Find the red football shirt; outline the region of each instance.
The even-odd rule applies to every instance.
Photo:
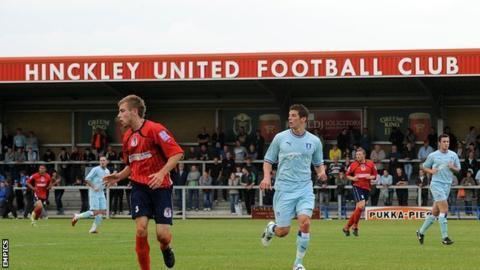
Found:
[[[50,185],[51,179],[50,175],[48,173],[44,173],[42,176],[40,173],[34,173],[27,181],[28,183],[36,188],[35,190],[35,194],[38,199],[46,200],[47,198],[47,187]]]
[[[359,181],[354,181],[353,180],[352,185],[359,187],[363,189],[370,190],[371,188],[371,181],[373,181],[367,177],[372,176],[377,176],[377,170],[374,163],[370,160],[365,160],[364,164],[357,161],[354,161],[349,167],[347,173],[348,176],[357,176],[358,180]]]
[[[161,170],[171,156],[184,152],[182,148],[178,145],[170,132],[162,125],[153,121],[145,120],[142,126],[139,130],[134,131],[130,129],[126,131],[123,137],[123,154],[124,160],[131,170],[130,179],[141,184],[147,184],[150,180],[149,176]],[[164,180],[172,182],[168,173]]]

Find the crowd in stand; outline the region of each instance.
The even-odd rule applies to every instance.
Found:
[[[371,206],[397,204],[403,206],[413,203],[408,189],[391,189],[392,186],[416,185],[420,187],[429,187],[430,175],[424,173],[420,165],[437,147],[437,136],[434,127],[420,145],[411,129],[402,130],[393,128],[386,148],[379,144],[372,145],[372,141],[366,128],[362,131],[352,128],[342,130],[338,135],[335,144],[326,145],[318,129],[312,131],[323,142],[328,176],[328,181],[319,181],[312,172],[312,182],[319,187],[317,194],[321,206],[328,209],[329,203],[338,199],[340,194],[342,209],[345,209],[348,202],[353,200],[350,190],[344,187],[350,184],[345,174],[359,147],[365,149],[369,158],[375,163],[379,174],[377,179],[372,182],[373,186],[370,202]],[[211,136],[204,127],[197,136],[197,146],[192,146],[185,150],[185,163],[180,163],[171,173],[175,186],[200,187],[196,189],[188,189],[186,193],[187,210],[199,210],[210,211],[221,201],[229,202],[231,214],[241,213],[244,206],[248,215],[256,201],[256,192],[252,187],[258,184],[262,177],[261,163],[252,163],[256,160],[262,160],[266,149],[265,141],[259,130],[250,135],[246,133],[244,128],[240,127],[233,143],[226,143],[224,133],[218,128]],[[59,164],[58,173],[50,163],[48,167],[49,173],[53,175],[58,186],[78,185],[83,186],[85,173],[95,165],[100,155],[104,155],[111,161],[118,161],[122,159],[108,143],[105,133],[101,130],[96,130],[92,137],[91,147],[82,150],[72,147],[71,152],[63,148],[56,154],[48,148],[40,158],[38,140],[32,130],[26,137],[20,127],[13,136],[4,131],[1,142],[3,153],[0,160],[7,162],[42,161],[92,161],[92,164]],[[463,140],[458,139],[447,126],[443,131],[450,136],[450,149],[458,154],[462,162],[462,171],[455,176],[453,185],[471,186],[480,184],[480,165],[476,162],[480,155],[480,136],[472,126]],[[17,208],[27,216],[29,212],[28,205],[32,195],[30,190],[12,190],[12,186],[25,187],[28,176],[36,171],[36,165],[19,164],[12,163],[0,166],[0,206],[15,198]],[[480,203],[480,192],[469,189],[461,190],[452,189],[449,202],[456,212],[457,198],[463,199],[466,215],[472,215],[475,207],[473,203],[476,199],[478,210]],[[111,191],[110,209],[114,215],[123,211],[123,197],[126,192],[127,209],[129,210],[129,190],[115,189]],[[55,198],[58,214],[63,214],[62,200],[63,190],[55,190]],[[88,190],[81,190],[82,212],[88,208]],[[421,205],[427,205],[429,201],[429,189],[423,189],[421,193]],[[218,186],[243,187],[239,189],[211,190],[200,186]],[[180,207],[182,203],[182,190],[175,190],[175,206]],[[262,201],[267,205],[272,204],[273,192],[268,191]],[[109,163],[109,169],[113,172],[121,169],[119,163]],[[129,185],[129,180],[124,180],[119,185]],[[327,189],[327,185],[336,185],[336,189]],[[206,166],[202,166],[204,161],[209,161]],[[274,170],[272,180],[276,179]]]

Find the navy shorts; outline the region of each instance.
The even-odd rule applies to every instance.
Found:
[[[352,190],[355,201],[358,202],[363,200],[368,201],[370,192],[369,190],[361,188],[356,186],[352,186]]]
[[[154,190],[143,184],[136,183],[132,181],[131,204],[132,219],[137,219],[135,218],[145,216],[150,219],[154,219],[157,224],[168,224],[172,225],[172,218],[173,214],[172,209],[172,188],[164,189],[159,188]]]

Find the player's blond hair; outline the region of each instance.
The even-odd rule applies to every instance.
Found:
[[[128,108],[130,109],[134,108],[138,109],[138,113],[141,118],[143,118],[145,117],[146,107],[145,103],[143,99],[136,95],[128,95],[119,101],[118,104],[119,108],[121,105],[121,104],[126,103],[128,104]]]

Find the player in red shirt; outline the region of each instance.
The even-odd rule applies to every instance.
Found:
[[[27,187],[34,191],[34,209],[32,212],[31,217],[32,225],[36,227],[36,220],[41,217],[41,215],[44,209],[43,207],[47,200],[47,193],[51,188],[53,184],[50,176],[46,171],[46,165],[40,165],[38,173],[33,174],[26,182]]]
[[[167,268],[172,268],[175,263],[174,253],[170,246],[172,235],[170,229],[172,222],[172,181],[169,173],[183,156],[183,150],[176,142],[170,132],[161,124],[144,119],[146,107],[143,99],[134,95],[129,95],[118,102],[119,111],[118,118],[121,125],[128,130],[123,134],[123,156],[126,166],[121,172],[105,176],[104,180],[107,185],[111,185],[125,178],[130,178],[132,185],[131,199],[132,217],[136,223],[136,250],[138,262],[142,270],[150,270],[149,246],[147,237],[148,229],[148,222],[151,217],[155,220],[157,237]]]
[[[362,213],[368,200],[369,195],[371,187],[371,181],[376,179],[377,175],[377,170],[373,161],[365,159],[366,153],[364,149],[358,148],[355,155],[356,159],[349,167],[346,174],[348,179],[352,181],[352,190],[356,203],[356,207],[347,224],[342,230],[346,236],[350,236],[350,228],[353,227],[353,234],[358,237],[358,224]]]

